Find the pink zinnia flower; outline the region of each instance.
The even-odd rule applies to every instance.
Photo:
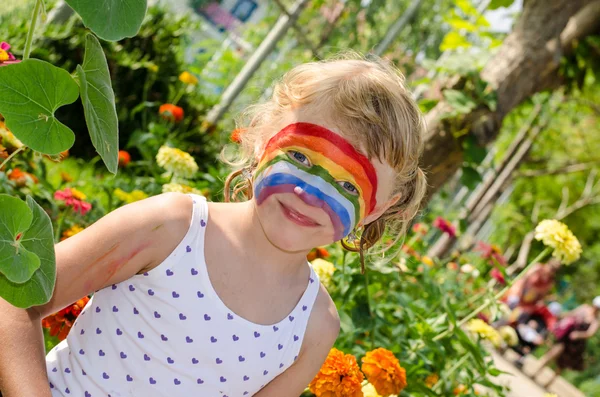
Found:
[[[481,252],[481,257],[486,260],[492,265],[498,265],[507,266],[507,261],[503,256],[500,249],[497,245],[484,243],[486,242],[479,241],[476,248],[473,250]]]
[[[502,272],[498,269],[494,267],[491,271],[490,273],[491,277],[497,280],[500,284],[505,285],[506,283],[506,281],[504,276]]]
[[[71,206],[75,211],[81,213],[81,215],[85,215],[93,207],[90,203],[83,201],[86,197],[85,195],[74,188],[65,188],[64,190],[55,192],[54,197],[57,200],[64,201],[67,206]]]
[[[0,66],[13,63],[16,63],[21,62],[15,58],[13,54],[8,51],[11,47],[8,43],[4,42],[0,42]]]
[[[443,232],[446,233],[452,238],[456,237],[456,228],[448,221],[441,217],[437,217],[435,221],[433,222],[433,226],[437,228]]]

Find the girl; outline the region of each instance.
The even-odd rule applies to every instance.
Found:
[[[360,254],[378,241],[389,223],[399,224],[399,238],[416,212],[427,186],[418,162],[421,151],[422,118],[399,73],[379,60],[346,59],[300,65],[285,75],[268,103],[250,108],[251,119],[241,137],[241,148],[248,165],[226,180],[226,202],[245,195],[246,202],[207,203],[201,195],[164,194],[118,208],[82,232],[56,245],[57,283],[51,302],[25,312],[3,305],[0,386],[6,396],[222,396],[297,397],[317,373],[339,333],[339,319],[334,304],[305,257],[311,249],[358,233]],[[44,358],[39,319],[94,291],[93,295],[67,337]]]

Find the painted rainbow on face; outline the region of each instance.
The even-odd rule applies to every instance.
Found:
[[[309,205],[323,209],[330,217],[334,230],[334,239],[338,240],[349,234],[359,221],[372,212],[376,205],[377,175],[372,163],[341,136],[321,126],[309,123],[299,122],[287,126],[270,139],[266,146],[256,171],[254,183],[254,193],[259,205],[273,194],[284,193],[294,193],[294,189],[299,186],[302,190],[301,194],[296,193],[303,201]],[[306,159],[309,165],[297,158]]]

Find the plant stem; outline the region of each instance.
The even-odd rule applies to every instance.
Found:
[[[371,320],[372,328],[370,337],[371,341],[371,350],[374,349],[374,345],[376,325],[375,317],[374,313],[372,309],[371,299],[369,289],[369,287],[368,272],[365,272],[364,276],[366,293],[367,295],[367,302],[369,313]]]
[[[466,361],[469,356],[468,354],[465,354],[460,360],[456,362],[454,366],[445,374],[443,378],[447,379]],[[442,379],[441,379],[433,386],[432,391],[437,392],[441,383]]]
[[[456,324],[456,327],[460,328],[461,327],[478,314],[485,309],[494,301],[496,301],[503,296],[514,283],[523,277],[532,266],[537,263],[541,260],[550,252],[550,248],[546,247],[539,255],[530,262],[528,266],[524,269],[509,283],[499,292],[495,295],[493,300],[489,300],[481,305],[476,309]],[[433,338],[432,341],[437,341],[443,338],[451,332],[450,328]]]
[[[65,218],[70,211],[71,207],[67,207],[63,213],[59,216],[59,218],[55,232],[55,243],[56,243],[60,242],[60,238],[62,226]]]
[[[27,37],[24,51],[23,56],[23,60],[28,59],[31,51],[31,47],[33,39],[33,35],[36,27],[38,17],[43,0],[36,0],[36,2],[33,13],[30,26]]]
[[[26,147],[24,146],[22,146],[16,150],[9,156],[4,160],[0,166],[0,169],[1,171],[4,166],[4,165],[8,163],[9,160],[13,157],[19,152],[23,150],[25,150]]]

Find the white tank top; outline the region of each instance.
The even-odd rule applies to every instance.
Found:
[[[208,219],[208,206],[204,197],[190,193],[194,202],[192,219],[188,232],[176,248],[160,265],[148,272],[97,291],[76,320],[67,338],[50,351],[46,357],[47,371],[53,396],[103,397],[142,396],[170,396],[233,397],[251,396],[292,365],[299,354],[310,313],[319,290],[319,279],[310,265],[310,276],[304,293],[291,313],[276,324],[261,325],[250,322],[230,310],[217,295],[210,282],[204,258],[204,240],[206,223]]]

